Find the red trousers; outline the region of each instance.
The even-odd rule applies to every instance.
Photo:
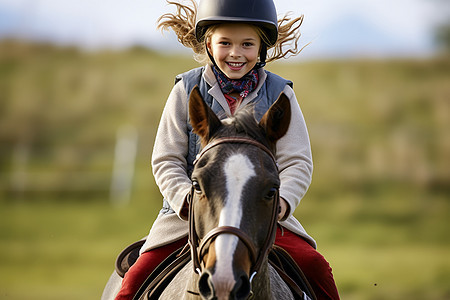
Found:
[[[277,230],[275,244],[281,247],[287,251],[297,263],[307,278],[318,300],[327,299],[339,300],[339,297],[330,266],[323,256],[302,238],[286,229],[282,232],[278,226]],[[145,280],[151,273],[170,253],[183,246],[187,243],[187,237],[168,245],[159,248],[153,249],[140,255],[136,262],[125,275],[123,280],[121,289],[115,299],[118,300],[132,299],[137,291]]]

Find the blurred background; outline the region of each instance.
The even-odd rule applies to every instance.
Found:
[[[179,45],[172,33],[162,34],[156,30],[157,17],[174,9],[164,1],[84,0],[0,0],[0,299],[99,299],[104,285],[113,270],[115,257],[125,246],[146,235],[161,206],[162,199],[151,174],[150,161],[153,143],[160,116],[176,75],[197,66],[190,51]],[[443,0],[382,0],[304,1],[274,0],[279,13],[305,14],[300,44],[308,45],[299,56],[268,65],[267,69],[292,80],[309,129],[315,166],[312,185],[295,213],[307,230],[318,242],[319,250],[331,263],[342,299],[450,299],[450,119],[450,2]]]

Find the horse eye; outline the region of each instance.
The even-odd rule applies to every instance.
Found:
[[[276,195],[277,191],[277,189],[275,188],[271,188],[267,194],[266,194],[265,198],[270,200],[271,199]]]
[[[197,181],[193,181],[193,183],[192,184],[194,189],[196,193],[201,193],[202,191],[200,185]]]

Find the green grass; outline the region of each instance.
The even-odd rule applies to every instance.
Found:
[[[102,288],[113,269],[113,263],[118,251],[129,243],[147,234],[151,220],[156,217],[154,208],[137,209],[136,205],[121,209],[114,207],[103,201],[94,201],[93,203],[77,202],[62,203],[50,202],[3,204],[1,210],[2,228],[0,238],[2,242],[0,263],[1,267],[0,276],[0,298],[15,299],[97,299],[101,294]]]
[[[175,75],[196,66],[191,58],[171,57],[138,49],[121,52],[83,53],[75,49],[61,49],[46,45],[30,45],[3,40],[0,44],[0,299],[98,299],[112,270],[115,258],[121,249],[147,234],[161,204],[161,197],[152,177],[149,165],[153,140],[161,113]],[[450,225],[450,114],[450,59],[442,57],[420,60],[303,62],[278,63],[269,66],[270,70],[292,81],[309,129],[314,159],[313,184],[295,214],[308,231],[318,242],[319,250],[330,261],[342,299],[424,299],[439,300],[450,299],[450,236],[448,232]],[[129,205],[120,207],[109,204],[109,187],[117,128],[129,123],[137,129],[139,140],[132,199]]]
[[[351,193],[347,195],[339,195],[322,202],[314,197],[306,198],[298,217],[306,225],[306,229],[318,239],[319,249],[331,263],[337,283],[343,299],[447,299],[450,294],[448,283],[450,278],[450,262],[448,258],[450,247],[450,240],[447,233],[450,223],[448,216],[450,205],[447,197],[443,195],[416,195],[410,190],[399,189],[386,191],[375,196],[362,193]],[[323,212],[321,216],[313,213],[317,210]]]
[[[447,299],[450,294],[448,283],[450,279],[449,238],[447,233],[450,223],[448,216],[449,207],[448,198],[428,195],[423,204],[406,190],[385,193],[382,198],[359,194],[341,195],[325,200],[311,196],[303,200],[301,213],[297,215],[310,233],[318,240],[319,250],[330,262],[343,299]],[[1,224],[0,239],[2,243],[0,249],[0,299],[98,299],[105,283],[113,268],[113,262],[119,250],[146,234],[158,208],[160,200],[157,196],[154,200],[136,200],[129,206],[120,208],[112,206],[105,201],[80,202],[30,201],[19,203],[2,203],[0,213]],[[434,203],[434,207],[424,209],[425,204]]]

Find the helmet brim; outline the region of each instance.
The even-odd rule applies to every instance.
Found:
[[[204,38],[204,36],[208,28],[214,25],[220,24],[235,23],[244,23],[257,26],[262,29],[266,33],[267,39],[266,43],[268,47],[274,46],[278,38],[278,29],[277,24],[263,20],[245,18],[235,17],[227,17],[225,21],[223,17],[209,17],[197,21],[195,32],[196,37],[197,41],[201,42]]]

